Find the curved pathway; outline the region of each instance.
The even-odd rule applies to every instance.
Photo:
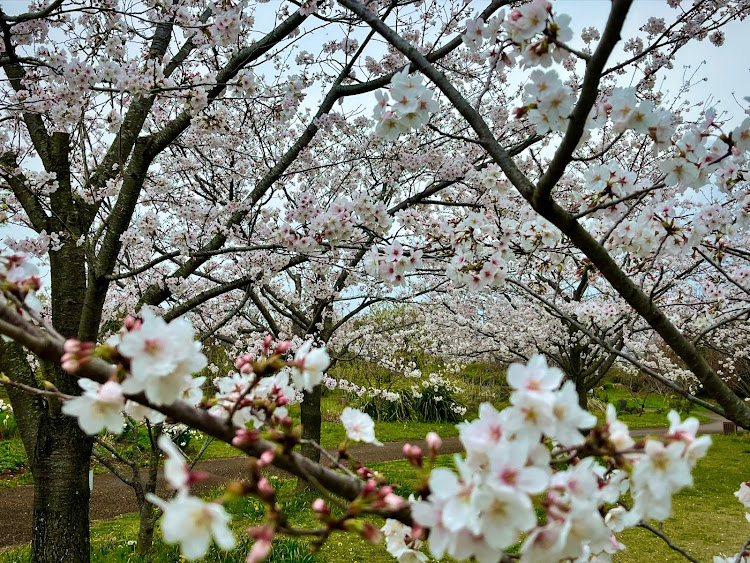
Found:
[[[32,525],[33,485],[0,489],[0,514],[13,516],[2,519],[0,526],[0,551],[30,541]],[[106,520],[137,511],[137,504],[131,488],[124,484],[111,473],[95,475],[91,499],[90,515],[92,520]],[[222,458],[204,461],[197,464],[200,470],[210,473],[212,477],[193,488],[194,492],[209,490],[226,481],[241,479],[247,467],[247,458],[240,457]],[[366,445],[352,446],[349,450],[354,457],[367,464],[403,459],[402,450],[404,442],[390,442],[381,447]],[[722,434],[724,418],[710,412],[704,414],[712,420],[700,426],[699,432],[703,434]],[[463,451],[457,436],[444,439],[441,454],[448,454]],[[632,429],[631,435],[638,437],[663,433],[664,428]],[[163,492],[166,488],[165,483],[160,478],[159,489]],[[425,443],[415,442],[421,445],[426,452]],[[335,450],[329,450],[335,455]]]

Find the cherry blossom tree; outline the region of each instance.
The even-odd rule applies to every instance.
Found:
[[[262,358],[245,358],[237,368],[251,364],[254,380],[226,381],[225,399],[211,414],[176,403],[188,375],[208,364],[179,317],[187,314],[202,332],[238,334],[231,323],[245,305],[265,286],[280,296],[278,276],[297,267],[313,282],[302,295],[311,311],[326,311],[342,293],[371,282],[393,297],[402,285],[429,287],[445,281],[473,290],[510,283],[531,266],[553,281],[555,270],[586,262],[571,286],[596,279],[664,343],[731,420],[750,427],[750,410],[701,355],[699,343],[710,332],[745,318],[748,309],[731,299],[718,300],[727,284],[744,294],[744,231],[747,223],[745,167],[750,120],[735,123],[710,108],[692,116],[688,107],[666,107],[656,80],[692,38],[723,44],[723,25],[747,17],[745,3],[702,1],[674,12],[670,20],[652,17],[616,51],[632,1],[617,0],[601,29],[584,29],[578,46],[568,17],[543,0],[502,9],[509,2],[495,0],[478,12],[463,4],[366,5],[354,0],[280,7],[277,15],[256,5],[150,4],[123,9],[57,1],[17,15],[0,13],[4,83],[0,104],[8,125],[0,160],[9,194],[5,216],[33,227],[40,237],[12,242],[13,249],[48,256],[51,273],[49,319],[36,314],[26,301],[39,284],[18,256],[8,258],[3,275],[8,284],[0,331],[43,358],[42,374],[54,391],[24,394],[39,387],[20,347],[3,343],[2,362],[36,482],[34,560],[87,561],[89,433],[112,424],[126,395],[225,441],[234,441],[246,397],[256,392],[267,424],[291,393],[281,359],[287,352],[262,344]],[[644,506],[666,502],[656,489],[672,492],[689,483],[693,430],[681,430],[677,420],[666,443],[646,444],[638,459],[679,466],[674,479],[652,483],[633,476]],[[294,435],[283,414],[273,423],[280,465],[352,499],[372,486],[325,470],[290,453]],[[695,266],[672,270],[674,256],[690,257],[713,274],[700,279],[722,307],[682,325],[666,304],[667,293],[686,311],[676,286]],[[576,391],[550,384],[541,394],[518,393],[508,428],[518,429],[519,412],[548,408],[558,399],[571,432],[560,436],[542,424],[533,431],[569,444],[578,440],[574,428],[590,426],[584,414],[570,406]],[[417,517],[416,525],[446,527],[448,544],[434,549],[460,557],[497,558],[502,547],[481,542],[489,524],[469,513],[463,521],[439,522]],[[180,495],[164,508],[171,542],[186,539],[173,517],[179,510],[203,512],[211,534],[193,533],[185,554],[197,554],[211,536],[228,546],[223,513]],[[322,380],[321,357],[307,347],[287,365],[307,394]],[[163,304],[163,321],[144,310],[141,321],[129,320],[120,340],[95,349],[106,357],[91,361],[92,342],[115,332],[126,313]],[[585,548],[604,551],[604,529],[597,520],[599,535],[549,553],[558,559]],[[448,496],[420,501],[439,504],[473,480],[471,467],[459,478],[442,475]],[[330,28],[340,34],[315,57],[296,44],[325,34]],[[244,432],[246,451],[269,462],[276,447]],[[375,126],[346,100],[365,93],[374,105]],[[268,34],[254,32],[254,17],[278,21]],[[324,313],[310,315],[306,334],[318,332]],[[512,525],[504,541],[532,527],[526,520]],[[259,554],[274,532],[265,529],[256,535]],[[405,524],[415,524],[400,505],[392,508]],[[505,499],[521,509],[528,503],[517,495]],[[254,491],[271,501],[274,494],[263,486]],[[634,75],[635,86],[621,83],[626,72]],[[109,360],[122,367],[114,382]],[[551,530],[536,530],[541,546]],[[557,499],[553,505],[572,507],[571,499]],[[591,519],[599,506],[583,503]],[[322,94],[309,106],[313,86]]]

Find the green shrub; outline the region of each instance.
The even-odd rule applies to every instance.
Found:
[[[414,409],[418,420],[426,422],[459,422],[463,419],[467,409],[463,403],[458,400],[456,388],[452,387],[447,381],[443,380],[441,383],[428,385],[421,390],[421,396],[413,398],[414,404]]]
[[[355,402],[355,406],[364,412],[368,414],[375,420],[389,422],[401,422],[417,419],[412,398],[405,393],[401,393],[398,399],[392,401],[384,399],[381,397],[361,397]]]
[[[410,390],[402,390],[396,400],[387,400],[381,396],[361,397],[354,405],[378,421],[397,422],[413,420],[423,422],[458,422],[464,419],[467,408],[459,397],[459,390],[446,379],[435,375],[420,388],[415,386]]]

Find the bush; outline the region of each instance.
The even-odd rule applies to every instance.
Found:
[[[371,416],[374,420],[392,422],[396,421],[400,422],[418,419],[415,415],[413,400],[406,393],[401,393],[398,399],[394,400],[389,400],[376,396],[360,398],[356,407]]]
[[[458,422],[462,420],[467,410],[465,406],[458,400],[456,388],[450,385],[445,379],[440,382],[428,385],[423,388],[419,397],[414,397],[414,408],[418,420],[426,422]]]
[[[664,409],[661,409],[665,412],[669,412],[670,410],[674,410],[684,416],[689,415],[695,407],[694,403],[679,395],[671,395],[667,397],[667,403]]]
[[[401,422],[411,420],[423,422],[459,422],[463,419],[467,409],[463,402],[458,398],[459,389],[451,384],[448,380],[438,376],[432,376],[429,380],[424,382],[421,388],[413,386],[411,390],[402,390],[394,400],[389,400],[381,396],[362,396],[355,406],[378,421],[397,421]]]

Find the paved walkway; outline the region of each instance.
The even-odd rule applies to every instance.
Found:
[[[4,489],[0,489],[0,515],[6,515],[0,521],[0,550],[30,541],[32,525],[33,486],[29,485]],[[95,476],[91,499],[90,515],[92,520],[109,520],[117,516],[138,511],[133,490],[110,473]],[[210,473],[213,477],[194,488],[194,492],[211,489],[222,483],[230,480],[241,479],[245,472],[248,462],[245,457],[235,457],[209,460],[198,463],[198,469]],[[402,459],[402,449],[404,442],[390,442],[381,447],[366,445],[351,446],[350,451],[355,458],[367,464]],[[701,413],[711,418],[711,422],[701,425],[700,434],[719,434],[723,432],[723,418],[713,413]],[[443,439],[442,455],[463,451],[457,436]],[[635,437],[642,437],[651,434],[661,434],[665,428],[650,428],[646,429],[634,429],[630,432]],[[159,490],[164,491],[166,487],[164,482],[160,479]],[[426,450],[424,443],[417,442],[422,446]]]

